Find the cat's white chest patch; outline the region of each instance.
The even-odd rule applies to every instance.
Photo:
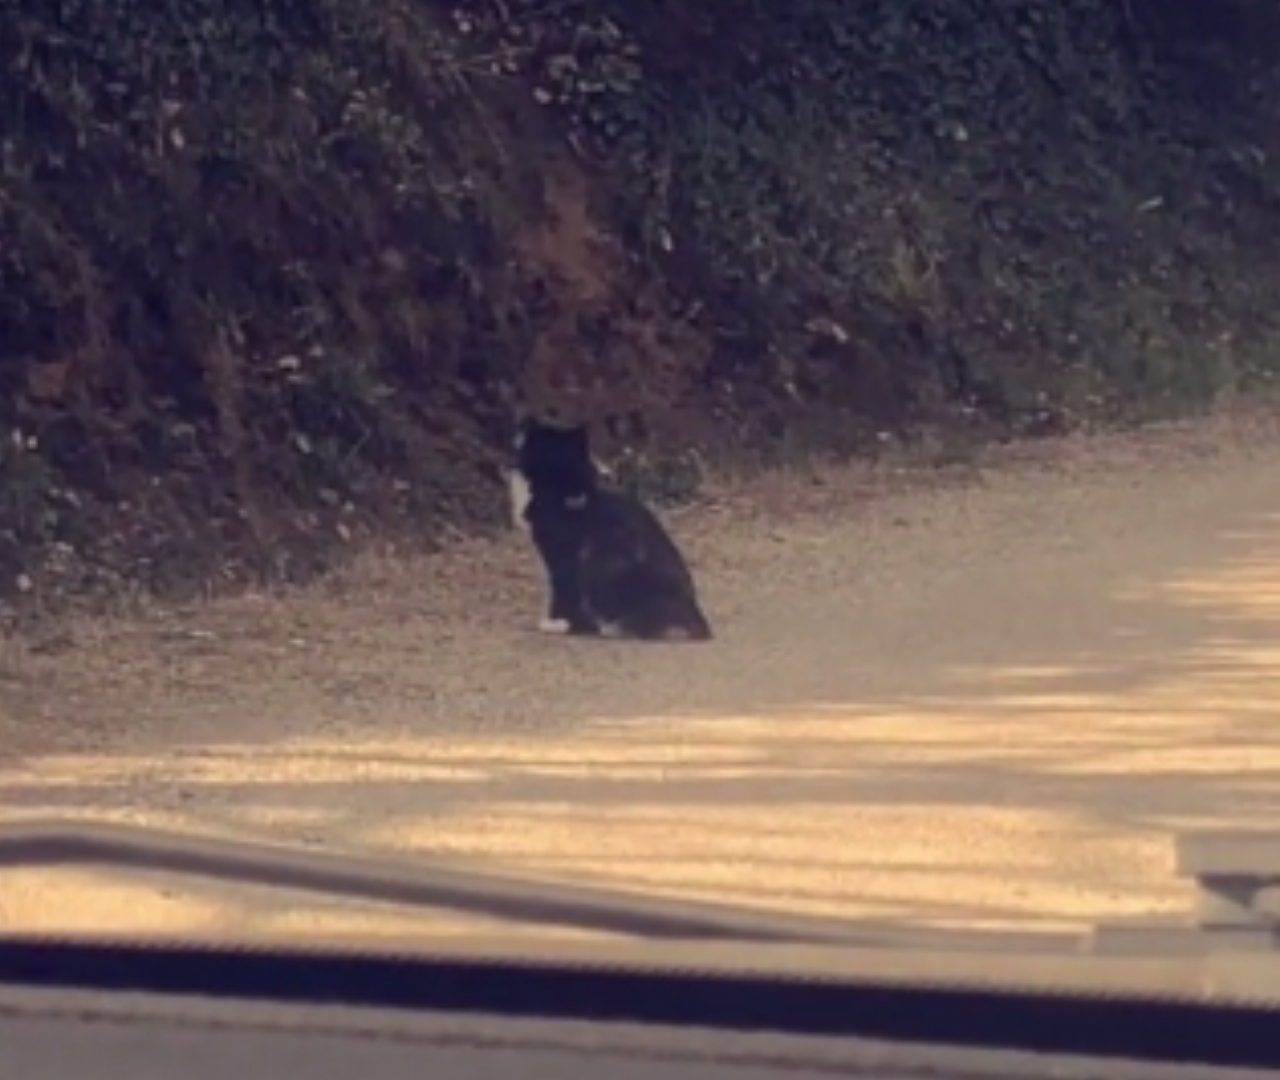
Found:
[[[520,530],[527,530],[528,524],[524,515],[530,501],[530,492],[528,483],[522,474],[517,470],[509,470],[508,475],[508,490],[509,494],[513,528]]]

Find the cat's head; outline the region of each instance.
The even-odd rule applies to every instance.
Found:
[[[572,458],[591,459],[589,424],[575,422],[567,423],[534,415],[524,416],[520,422],[516,443],[517,453],[522,459],[528,455],[565,460]]]
[[[572,497],[593,491],[597,487],[598,469],[591,453],[589,425],[582,423],[559,424],[537,416],[527,416],[521,421],[516,450],[519,469],[535,496],[541,492],[562,497]]]

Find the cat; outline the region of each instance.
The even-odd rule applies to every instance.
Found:
[[[559,427],[526,418],[517,441],[517,466],[512,475],[512,498],[548,573],[551,597],[549,615],[539,624],[542,631],[583,636],[618,637],[646,640],[712,640],[712,630],[698,600],[696,586],[685,559],[656,515],[638,499],[604,485],[601,467],[592,458],[587,425]]]

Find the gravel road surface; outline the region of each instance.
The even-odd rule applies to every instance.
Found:
[[[436,559],[363,558],[337,581],[291,596],[254,596],[106,622],[86,622],[42,653],[0,653],[0,813],[8,820],[70,814],[361,851],[412,852],[485,868],[802,910],[962,924],[1063,925],[1184,908],[1188,893],[1172,875],[1172,831],[1192,825],[1280,823],[1280,422],[1236,416],[1131,434],[1040,443],[937,472],[905,464],[797,472],[739,485],[669,521],[699,574],[719,640],[702,646],[580,642],[536,635],[543,585],[524,537],[461,545]],[[0,928],[305,932],[424,926],[410,914],[98,871],[8,870],[0,888]]]

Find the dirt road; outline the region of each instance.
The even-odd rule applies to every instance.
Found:
[[[533,634],[543,589],[524,539],[464,546],[431,562],[367,559],[339,583],[292,598],[250,598],[130,622],[82,626],[65,652],[5,660],[0,779],[6,816],[72,812],[354,849],[444,853],[475,864],[791,908],[962,923],[1024,921],[1058,924],[1179,908],[1187,898],[1171,873],[1170,830],[1192,824],[1280,821],[1280,425],[1254,418],[1024,449],[937,477],[889,467],[774,477],[672,519],[699,572],[720,639],[711,645],[653,646],[565,641]],[[248,926],[279,931],[366,923],[354,911],[95,875],[20,872],[0,890],[0,924],[53,927]]]

